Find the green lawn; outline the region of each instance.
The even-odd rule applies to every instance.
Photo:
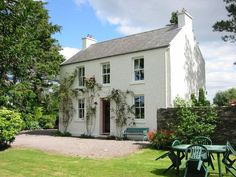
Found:
[[[25,177],[38,176],[42,177],[47,176],[63,176],[70,177],[68,176],[85,177],[152,177],[171,177],[175,176],[174,171],[168,172],[164,175],[162,174],[163,170],[169,165],[169,160],[166,158],[160,161],[154,161],[155,158],[163,153],[163,151],[158,151],[150,149],[145,149],[131,155],[125,157],[109,159],[97,159],[97,160],[86,158],[74,157],[70,157],[61,155],[51,154],[36,150],[31,149],[11,148],[4,151],[0,151],[0,176],[9,177]],[[211,175],[211,177],[218,176],[215,174]]]

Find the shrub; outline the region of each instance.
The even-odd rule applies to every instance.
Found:
[[[203,106],[189,105],[185,100],[178,98],[177,97],[175,104],[178,108],[177,114],[178,118],[178,122],[175,128],[177,138],[181,140],[184,143],[190,143],[192,139],[196,136],[208,136],[208,137],[213,133],[216,126],[217,114],[215,108],[210,106],[206,106],[202,107]]]
[[[157,130],[159,131],[151,130],[153,131],[149,131],[147,135],[148,137],[148,139],[151,143],[153,147],[158,149],[167,148],[165,147],[170,146],[172,141],[173,141],[174,137],[174,132],[169,130]]]
[[[41,128],[46,129],[51,129],[55,127],[55,123],[57,118],[57,115],[55,114],[50,114],[48,115],[43,115],[38,121]]]
[[[9,110],[5,108],[1,108],[0,111],[0,145],[5,145],[9,144],[14,141],[15,137],[16,134],[19,133],[22,128],[23,122],[21,119],[20,113],[10,110]]]
[[[37,120],[35,120],[35,116],[30,113],[27,114],[23,113],[21,114],[23,121],[24,119],[23,125],[23,129],[30,130],[40,129],[41,127],[40,128],[39,124]]]

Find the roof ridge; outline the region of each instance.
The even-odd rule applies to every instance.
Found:
[[[92,46],[98,44],[105,43],[110,41],[117,40],[130,37],[133,36],[134,36],[146,33],[150,32],[155,31],[161,30],[165,28],[170,28],[171,27],[178,26],[174,24],[172,25],[166,26],[161,28],[150,30],[142,32],[129,35],[121,37],[111,39],[104,41],[98,42],[94,44],[90,45]]]

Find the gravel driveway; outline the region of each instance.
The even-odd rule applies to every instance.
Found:
[[[12,145],[12,147],[27,147],[34,148],[46,151],[59,153],[67,155],[76,156],[95,158],[109,158],[127,155],[137,151],[148,144],[147,142],[137,141],[120,141],[112,140],[90,139],[86,139],[74,137],[60,137],[52,136],[50,131],[34,131],[32,132],[26,132],[16,136],[16,139]]]

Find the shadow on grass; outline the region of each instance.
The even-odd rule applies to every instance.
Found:
[[[151,171],[151,173],[155,174],[155,175],[167,177],[172,177],[177,176],[175,172],[177,172],[173,169],[172,169],[166,172],[167,173],[162,173],[167,169],[162,168],[164,169],[156,169]],[[179,176],[183,176],[183,172],[181,169],[180,172]]]
[[[2,144],[4,145],[0,145],[0,151],[4,151],[9,148],[11,147],[11,146],[7,144]]]
[[[149,143],[142,141],[138,141],[132,144],[137,145],[141,148],[139,149],[153,149],[150,144],[151,143]]]

